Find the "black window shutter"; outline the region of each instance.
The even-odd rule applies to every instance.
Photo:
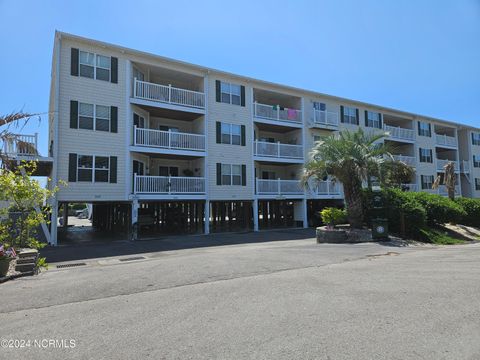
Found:
[[[428,162],[433,163],[433,152],[431,148],[429,151],[430,156],[429,159],[430,161]]]
[[[382,114],[380,113],[378,113],[379,125],[379,129],[382,129],[383,125],[382,127]]]
[[[365,126],[368,126],[368,112],[369,111],[365,110]]]
[[[110,177],[109,182],[112,183],[117,183],[117,157],[115,156],[111,156],[110,159]]]
[[[71,48],[71,75],[74,76],[78,76],[79,74],[79,49],[75,48]]]
[[[113,133],[117,133],[118,131],[118,108],[114,106],[111,106],[111,110],[110,115],[111,116],[110,123],[110,131]]]
[[[340,106],[340,120],[342,124],[344,121],[344,106]]]
[[[245,146],[246,144],[246,133],[245,129],[246,131],[245,125],[241,125],[241,146]]]
[[[77,154],[73,153],[69,153],[69,164],[68,181],[71,182],[76,182],[77,180]]]
[[[216,102],[221,102],[221,84],[219,80],[216,80]]]
[[[359,110],[360,109],[356,108],[356,124],[359,125]]]
[[[433,136],[432,135],[431,130],[431,125],[429,122],[428,126],[429,130],[429,137]]]
[[[241,167],[242,175],[242,186],[246,186],[246,165],[242,165]]]
[[[418,128],[418,134],[421,135],[421,126],[420,121],[417,122]]]
[[[70,128],[78,129],[78,102],[76,101],[71,100],[70,103]]]
[[[118,58],[114,57],[111,57],[111,83],[118,83]]]
[[[136,125],[138,128],[139,124],[139,115],[135,113],[133,115],[133,123],[134,127]]]
[[[421,163],[422,161],[422,148],[419,148],[419,159]]]
[[[245,86],[242,85],[241,88],[241,106],[243,106],[244,108],[245,104]]]
[[[217,120],[216,125],[216,143],[221,143],[221,122],[218,122]]]
[[[472,145],[474,145],[475,141],[474,137],[474,133],[472,131],[471,135],[472,141]]]
[[[221,163],[217,163],[216,166],[216,179],[217,185],[222,185],[221,179],[222,181],[221,167]]]

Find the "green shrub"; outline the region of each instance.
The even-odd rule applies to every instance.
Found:
[[[427,217],[427,223],[430,225],[448,223],[448,222],[455,223],[459,223],[466,213],[458,203],[440,195],[423,192],[407,192],[407,197],[415,199],[418,202],[425,208]]]
[[[461,224],[476,227],[480,227],[480,199],[475,199],[460,197],[455,199],[455,202],[462,207],[465,213],[460,221]]]
[[[422,241],[439,245],[444,245],[461,244],[465,242],[465,241],[454,238],[450,236],[446,233],[440,231],[436,229],[426,228],[420,230],[420,239]]]
[[[330,207],[325,207],[320,213],[322,221],[325,225],[335,226],[339,224],[346,223],[347,221],[347,216],[346,211],[347,210]]]

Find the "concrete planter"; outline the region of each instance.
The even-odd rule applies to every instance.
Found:
[[[0,259],[0,277],[5,277],[9,269],[10,263],[12,260],[12,258],[7,258],[3,259]]]
[[[324,226],[322,227],[317,227],[316,231],[316,235],[317,243],[344,243],[348,242],[348,235],[346,230],[337,228],[333,229],[328,229]]]

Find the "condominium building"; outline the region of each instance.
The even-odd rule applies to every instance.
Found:
[[[56,205],[79,202],[93,203],[93,225],[110,231],[133,232],[140,236],[165,233],[203,233],[249,229],[256,231],[273,227],[306,227],[315,225],[317,210],[343,200],[342,186],[327,179],[307,189],[298,185],[303,166],[315,141],[343,129],[386,130],[389,134],[385,141],[393,144],[395,156],[414,167],[415,175],[406,186],[413,191],[446,192],[444,187],[431,191],[432,183],[447,161],[455,161],[458,176],[457,195],[480,198],[480,129],[407,112],[246,77],[64,33],[55,33],[50,100],[49,139],[53,184],[63,179],[69,186],[59,188]],[[56,245],[57,207],[55,205],[52,223],[52,243]]]

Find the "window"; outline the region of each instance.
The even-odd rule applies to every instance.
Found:
[[[100,105],[96,105],[95,127],[96,131],[106,131],[108,132],[110,128],[110,107]]]
[[[109,157],[100,156],[96,156],[95,159],[95,182],[108,182],[109,180]]]
[[[94,126],[94,105],[92,104],[79,103],[79,128],[84,129],[93,130]]]
[[[110,161],[109,157],[102,156],[80,155],[79,154],[78,159],[77,173],[78,181],[89,182],[109,182],[109,169]]]
[[[84,77],[93,78],[94,78],[94,62],[95,54],[87,52],[81,51],[79,53],[79,58],[80,76]]]
[[[474,155],[473,156],[473,166],[476,168],[480,168],[480,156]]]
[[[345,106],[343,112],[343,117],[342,121],[343,123],[354,124],[358,124],[357,113],[356,108],[350,107]]]
[[[475,178],[475,190],[480,191],[480,178]]]
[[[242,169],[241,165],[221,164],[221,185],[242,185]]]
[[[434,180],[434,176],[432,175],[421,175],[421,188],[424,189],[431,189],[433,185]]]
[[[221,82],[220,86],[221,98],[221,102],[224,103],[232,104],[237,105],[241,105],[241,86],[239,85],[223,82]]]
[[[480,146],[480,133],[472,133],[472,143],[473,145],[477,145]]]
[[[419,148],[420,158],[420,162],[431,163],[433,163],[433,159],[432,150],[430,149]]]
[[[92,177],[93,167],[93,156],[79,155],[78,158],[78,167],[77,165],[78,172],[78,176],[77,174],[78,181],[92,182],[93,176]]]
[[[79,103],[79,115],[78,124],[79,128],[84,129],[102,131],[110,131],[110,107],[106,106],[98,105],[94,106],[93,104]]]
[[[84,51],[79,51],[79,64],[80,76],[85,77],[91,78],[95,78],[99,80],[110,81],[111,65],[111,59],[112,58]]]
[[[325,111],[326,109],[326,105],[325,103],[317,102],[313,102],[313,106],[315,110],[321,111]]]
[[[226,123],[221,123],[221,143],[225,144],[240,145],[241,145],[241,126],[239,125],[230,124]]]
[[[428,123],[422,122],[418,122],[418,132],[420,136],[422,136],[431,137],[431,125]]]
[[[366,111],[366,125],[367,127],[371,127],[381,129],[381,114],[376,112],[368,111]]]

